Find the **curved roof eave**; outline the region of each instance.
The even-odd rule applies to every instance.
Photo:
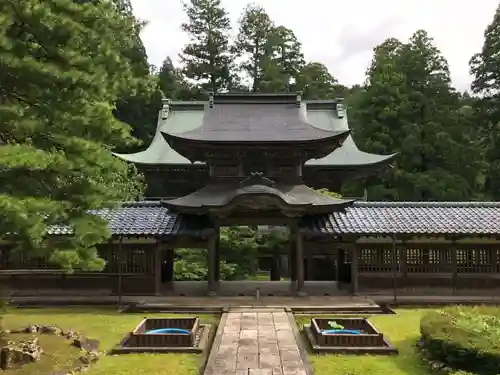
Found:
[[[171,111],[167,119],[163,119],[161,111],[159,110],[157,127],[155,135],[151,143],[147,149],[136,153],[128,154],[113,153],[113,155],[125,161],[140,165],[181,165],[192,164],[189,160],[172,149],[165,140],[161,132],[166,131],[177,134],[194,129],[200,126],[203,118],[203,110],[193,108],[192,110],[175,111]],[[202,165],[205,163],[194,163]]]
[[[330,154],[320,159],[312,159],[306,162],[306,166],[326,167],[335,168],[347,168],[354,167],[371,166],[384,163],[387,163],[395,157],[397,153],[386,155],[381,155],[369,153],[359,150],[350,134],[341,147]],[[313,109],[307,111],[307,117],[310,124],[324,130],[332,130],[336,131],[349,129],[347,113],[342,117],[338,117],[335,110],[324,108],[326,109]]]

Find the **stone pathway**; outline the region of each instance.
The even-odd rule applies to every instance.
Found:
[[[215,343],[204,375],[308,375],[297,344],[287,313],[283,310],[274,310],[270,312],[227,312],[227,317],[219,346]]]

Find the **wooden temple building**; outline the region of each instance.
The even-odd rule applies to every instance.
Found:
[[[174,250],[178,248],[195,248],[208,252],[208,278],[201,291],[210,295],[221,295],[219,234],[221,227],[233,225],[258,225],[285,226],[289,228],[287,246],[281,250],[261,253],[271,262],[271,281],[280,282],[284,268],[290,277],[288,293],[300,296],[310,294],[307,283],[320,282],[334,287],[327,289],[356,294],[376,292],[388,289],[404,293],[410,290],[430,291],[446,288],[453,291],[468,289],[494,290],[500,286],[500,202],[368,202],[324,196],[314,189],[322,187],[337,192],[348,179],[382,172],[396,156],[365,153],[357,148],[350,134],[346,113],[341,100],[303,101],[299,93],[267,94],[212,94],[207,102],[165,102],[159,113],[157,132],[150,146],[142,152],[117,156],[138,166],[147,178],[148,188],[145,201],[123,203],[120,208],[95,212],[108,220],[113,236],[109,243],[101,244],[100,255],[108,262],[103,272],[77,272],[69,274],[56,270],[43,259],[10,256],[8,247],[0,248],[0,279],[17,293],[45,289],[87,290],[91,293],[156,294],[181,293],[174,279]],[[71,229],[59,226],[50,229],[49,235],[66,235]],[[284,258],[288,267],[283,267]]]

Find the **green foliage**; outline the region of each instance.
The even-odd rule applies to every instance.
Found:
[[[425,31],[419,29],[406,44],[394,39],[389,39],[375,48],[375,53],[367,75],[367,81],[363,91],[359,92],[352,104],[351,119],[354,126],[354,136],[362,150],[380,154],[399,152],[394,168],[385,175],[374,178],[375,184],[368,189],[368,196],[373,200],[414,200],[418,201],[469,200],[475,196],[479,172],[481,168],[480,146],[477,141],[477,135],[468,112],[462,110],[461,96],[452,88],[448,64]],[[350,194],[359,194],[359,190]]]
[[[236,264],[236,277],[243,280],[246,276],[255,274],[258,267],[257,261],[258,245],[258,233],[256,229],[246,226],[234,226],[230,227],[222,227],[220,232],[220,246],[222,259],[231,264]]]
[[[239,24],[239,28],[233,51],[241,60],[239,67],[241,73],[251,78],[251,92],[277,92],[292,91],[296,89],[295,81],[305,63],[301,44],[292,30],[282,25],[276,26],[263,7],[255,4],[249,4],[243,11]]]
[[[185,66],[183,71],[187,78],[193,79],[200,83],[205,90],[216,92],[226,88],[230,85],[230,70],[233,60],[229,45],[230,21],[227,11],[221,5],[221,0],[190,0],[183,5],[188,18],[188,22],[182,25],[182,29],[189,35],[190,41],[184,48],[181,54],[181,59]]]
[[[177,259],[174,264],[174,276],[176,281],[200,281],[207,280],[208,270],[208,265],[207,252],[199,249],[178,249],[175,251]],[[233,280],[236,276],[237,266],[233,264],[229,264],[224,261],[220,261],[220,268],[221,280]]]
[[[328,70],[326,66],[318,62],[310,62],[301,68],[297,75],[296,89],[303,92],[303,98],[310,100],[317,100],[332,99],[344,97],[346,89],[344,86],[340,85],[333,75]]]
[[[342,196],[338,193],[330,191],[327,189],[321,188],[323,189],[315,189],[317,192],[323,195],[333,198],[342,198]]]
[[[268,40],[274,27],[273,23],[263,7],[253,4],[249,4],[243,11],[239,24],[239,28],[236,40],[233,49],[236,55],[242,60],[239,67],[242,72],[249,76],[252,82],[250,91],[259,92],[264,73],[264,66],[269,47]],[[274,68],[269,65],[269,69]]]
[[[331,320],[333,321],[328,321],[328,326],[332,329],[344,329],[344,326],[339,324],[335,321]]]
[[[203,94],[198,88],[194,87],[184,80],[181,71],[174,66],[171,59],[168,56],[164,61],[157,74],[160,89],[164,97],[173,100],[185,100],[202,99]]]
[[[455,307],[438,312],[431,312],[422,317],[420,326],[421,334],[421,346],[424,356],[430,360],[438,361],[435,367],[452,369],[466,371],[483,375],[491,375],[500,373],[500,315],[496,309],[477,307],[473,308]]]
[[[473,56],[470,62],[470,69],[474,79],[472,85],[472,91],[480,97],[470,102],[474,109],[473,115],[480,132],[480,140],[484,150],[485,164],[485,190],[487,195],[496,200],[500,198],[500,88],[500,45],[498,36],[500,32],[500,5],[496,11],[491,23],[486,29],[484,33],[484,43],[481,52]]]
[[[220,242],[220,250],[221,254],[220,267],[221,280],[238,280],[245,279],[250,275],[254,275],[257,270],[257,253],[258,245],[257,230],[246,226],[221,227]],[[174,271],[175,279],[179,281],[198,281],[207,279],[208,266],[207,251],[196,249],[178,249],[176,252],[176,259],[174,267]]]
[[[100,268],[104,264],[97,257],[94,244],[105,242],[109,235],[106,223],[86,211],[114,204],[113,202],[128,200],[138,195],[142,188],[134,168],[111,155],[112,147],[129,145],[136,141],[130,134],[130,127],[113,117],[113,104],[123,92],[138,86],[130,61],[122,52],[124,48],[133,48],[135,41],[133,35],[136,26],[129,17],[122,16],[111,3],[104,2],[98,7],[91,4],[78,5],[68,0],[49,0],[41,3],[36,0],[27,0],[22,2],[6,1],[0,2],[0,110],[0,140],[3,145],[0,150],[0,207],[2,214],[0,221],[0,240],[14,240],[23,250],[47,254],[66,267]],[[74,229],[74,235],[58,238],[46,236],[47,225],[70,224]]]

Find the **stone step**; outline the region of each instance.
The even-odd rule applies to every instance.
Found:
[[[228,310],[229,313],[243,313],[247,312],[258,313],[274,313],[283,312],[286,310],[283,308],[263,307],[257,306],[241,306],[239,307],[230,307]]]

